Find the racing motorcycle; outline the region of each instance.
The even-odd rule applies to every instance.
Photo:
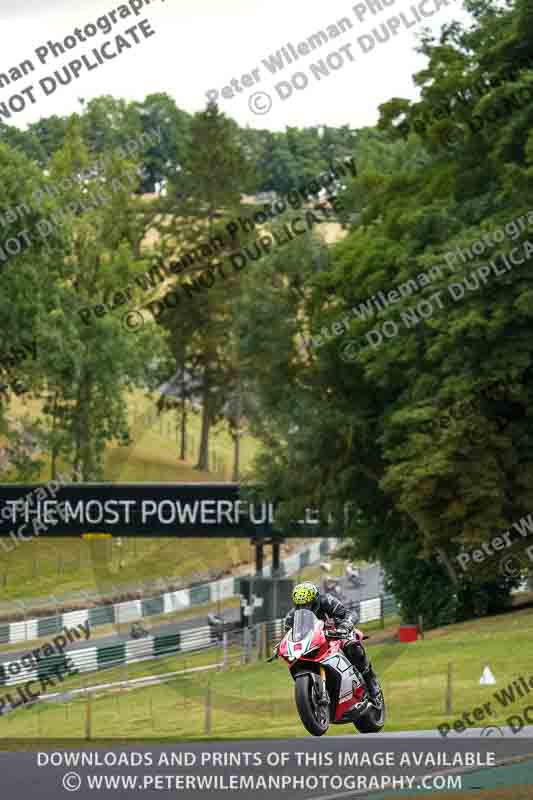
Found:
[[[339,598],[341,594],[341,586],[339,581],[335,579],[326,579],[324,582],[324,587],[326,592],[333,594]]]
[[[217,641],[223,642],[223,633],[233,629],[236,626],[228,623],[219,615],[211,613],[207,614],[207,622]]]
[[[352,574],[348,576],[348,580],[349,580],[352,586],[352,587],[357,589],[361,588],[365,585],[363,581],[357,573],[352,573]]]
[[[302,723],[310,734],[321,737],[328,729],[330,724],[343,724],[352,723],[360,733],[373,733],[381,731],[385,723],[385,704],[382,691],[375,700],[371,701],[364,679],[343,652],[343,641],[368,639],[357,628],[351,633],[329,629],[310,609],[296,609],[294,616],[293,627],[285,635],[268,661],[281,657],[286,661],[295,684],[295,701]]]
[[[130,630],[130,635],[132,639],[137,639],[146,637],[150,635],[149,631],[145,628],[139,623],[133,623]]]

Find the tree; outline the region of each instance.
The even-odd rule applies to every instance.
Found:
[[[46,164],[49,155],[46,150],[47,136],[40,137],[38,132],[34,130],[31,125],[26,131],[21,131],[18,127],[6,125],[4,122],[0,122],[0,137],[2,142],[10,147],[14,150],[20,151],[26,155],[28,159],[42,166]]]
[[[104,154],[125,146],[128,140],[138,137],[142,129],[141,117],[135,104],[107,95],[94,98],[87,102],[81,101],[84,112],[80,119],[82,138],[89,152],[94,156]]]
[[[153,369],[143,353],[143,341],[154,359],[165,354],[163,339],[156,331],[142,330],[135,338],[123,325],[120,317],[109,314],[88,324],[72,309],[93,305],[107,291],[120,290],[136,270],[146,268],[146,262],[134,260],[134,245],[144,233],[135,209],[139,201],[133,195],[136,179],[132,164],[121,160],[110,153],[104,173],[84,184],[76,183],[59,197],[62,213],[60,228],[67,241],[67,251],[64,258],[56,262],[46,289],[47,300],[50,305],[49,322],[41,333],[42,354],[39,363],[42,385],[50,397],[44,411],[51,419],[50,440],[54,465],[59,457],[73,464],[87,481],[101,478],[106,443],[124,438],[127,432],[125,393],[135,386],[154,383]],[[88,155],[82,141],[78,122],[73,120],[63,148],[52,159],[50,181],[59,186],[62,178],[78,173],[89,165]]]
[[[197,469],[206,470],[209,465],[209,433],[214,424],[222,418],[224,405],[233,390],[235,379],[234,354],[228,342],[227,328],[233,302],[232,292],[238,285],[238,275],[226,283],[214,285],[213,271],[221,262],[224,254],[238,247],[239,237],[234,242],[223,228],[222,217],[234,218],[239,213],[241,196],[254,176],[239,140],[235,136],[235,126],[211,103],[205,111],[195,115],[190,127],[191,141],[180,172],[170,180],[168,194],[159,207],[164,213],[156,225],[159,233],[161,260],[173,260],[185,251],[199,250],[199,243],[216,240],[223,243],[215,258],[195,258],[192,265],[182,271],[182,279],[178,284],[183,300],[188,299],[185,314],[180,307],[161,314],[160,322],[167,329],[178,370],[184,363],[201,384],[202,400],[202,420]],[[212,280],[209,291],[195,295],[195,275],[206,270],[206,260],[210,266]]]
[[[144,151],[142,159],[147,174],[141,185],[142,190],[148,192],[154,192],[156,185],[174,178],[180,170],[188,148],[190,139],[189,129],[191,116],[177,107],[173,98],[164,93],[155,93],[147,96],[143,102],[135,105],[140,117],[143,132],[148,132],[156,130],[160,132],[159,141],[153,143]]]
[[[291,512],[313,504],[336,512],[350,501],[359,512],[347,530],[360,554],[385,560],[394,586],[401,587],[410,558],[420,586],[440,585],[440,590],[419,593],[434,624],[454,613],[457,618],[506,606],[512,582],[498,576],[498,559],[488,559],[466,575],[458,574],[455,559],[462,547],[475,548],[529,511],[533,500],[532,441],[528,419],[533,374],[531,269],[527,261],[471,292],[464,282],[487,261],[487,253],[453,261],[453,269],[434,270],[424,282],[418,277],[453,259],[445,255],[494,238],[511,220],[526,219],[531,204],[531,125],[533,109],[531,102],[515,115],[488,118],[482,137],[467,136],[451,150],[443,148],[441,132],[450,122],[435,118],[426,135],[401,142],[391,131],[359,137],[357,154],[358,176],[346,192],[345,201],[356,214],[348,237],[334,248],[330,265],[306,285],[299,309],[284,307],[288,320],[276,324],[276,345],[253,341],[248,356],[269,365],[268,380],[261,370],[255,372],[256,390],[269,428],[261,433],[266,451],[259,460],[259,477],[272,492],[286,499]],[[520,82],[531,82],[521,65],[531,42],[524,2],[515,8],[495,11],[495,6],[470,4],[477,11],[477,28],[467,33],[452,24],[437,42],[423,43],[430,64],[415,80],[427,86],[422,103],[436,103],[477,79],[482,68],[498,76],[515,59]],[[300,324],[324,333],[325,345],[304,357],[286,328]],[[496,107],[497,97],[511,91],[514,80],[503,81],[477,100],[474,109]],[[438,423],[443,412],[467,399],[469,410],[444,429]],[[502,256],[527,240],[527,223],[522,233],[503,234]],[[499,400],[487,397],[485,389],[495,381],[506,388]],[[460,303],[452,300],[448,287],[451,281],[466,287]],[[336,321],[348,317],[344,341],[331,332]],[[309,255],[297,263],[304,277],[310,270]],[[403,591],[408,616],[414,608],[408,587]],[[397,300],[373,301],[381,290],[386,300],[395,288]],[[443,601],[456,594],[455,605]]]
[[[25,455],[27,448],[22,446],[30,425],[34,436],[40,437],[41,425],[26,414],[18,431],[7,423],[6,408],[14,393],[20,394],[18,387],[23,387],[22,404],[39,393],[42,382],[42,366],[45,355],[45,338],[50,326],[49,314],[53,307],[55,296],[54,280],[56,264],[63,259],[68,250],[67,238],[63,232],[47,222],[51,213],[57,209],[57,201],[43,193],[44,180],[40,169],[20,151],[1,143],[0,148],[0,170],[3,188],[2,236],[0,246],[2,254],[1,273],[3,301],[0,305],[0,325],[3,335],[3,344],[0,368],[4,385],[0,405],[0,424],[4,433],[9,433],[9,442],[13,453],[20,452],[15,478],[24,480],[36,478],[42,467],[42,461]],[[8,361],[7,354],[14,351],[25,354],[25,358]],[[23,349],[32,343],[36,351],[31,355]]]

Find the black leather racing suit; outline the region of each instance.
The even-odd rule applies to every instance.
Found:
[[[356,624],[357,620],[336,597],[328,593],[324,594],[320,593],[314,604],[310,607],[314,614],[320,619],[325,621],[329,619],[335,622],[337,627],[342,626],[352,628]],[[287,615],[285,619],[285,629],[287,630],[292,627],[294,615],[297,608],[293,608]]]
[[[333,595],[320,593],[316,601],[310,608],[318,618],[325,621],[332,620],[338,628],[344,628],[350,633],[358,619]],[[355,641],[344,644],[343,651],[352,663],[364,677],[371,691],[374,687],[373,682],[375,681],[377,693],[379,686],[362,643]],[[295,611],[298,609],[293,607],[284,620],[285,630],[291,629]]]

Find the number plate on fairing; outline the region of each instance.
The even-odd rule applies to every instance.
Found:
[[[354,681],[357,686],[361,686],[361,681],[352,664],[341,652],[324,659],[323,664],[331,667],[341,675],[341,682],[339,694],[339,701],[353,694],[354,688]]]

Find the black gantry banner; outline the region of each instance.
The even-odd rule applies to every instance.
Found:
[[[315,510],[307,508],[301,518],[280,529],[276,525],[276,502],[261,496],[260,490],[247,487],[246,491],[238,484],[220,483],[164,484],[134,483],[115,484],[103,483],[66,483],[52,481],[44,485],[0,484],[0,536],[11,536],[23,541],[38,536],[68,536],[102,532],[123,536],[235,537],[274,536],[334,536],[333,532]]]

